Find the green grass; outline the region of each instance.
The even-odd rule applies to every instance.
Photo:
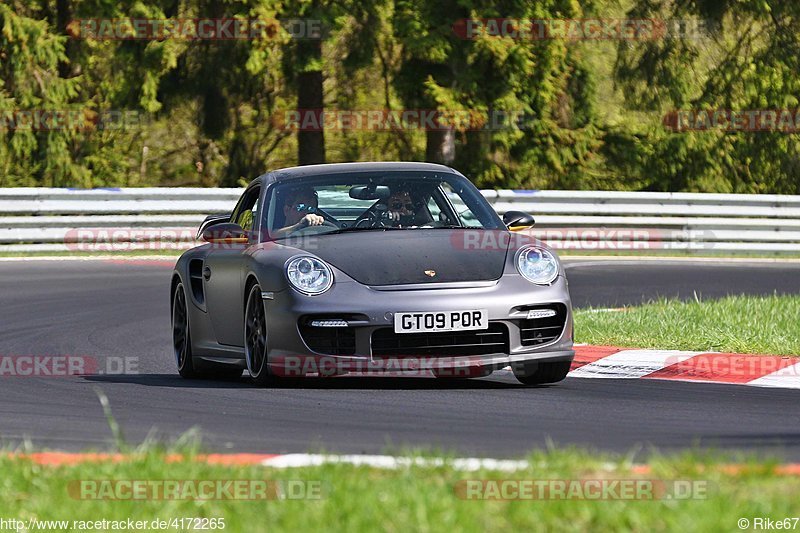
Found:
[[[721,260],[733,258],[738,259],[764,259],[794,261],[800,260],[800,253],[784,252],[739,252],[704,250],[699,251],[685,250],[562,250],[556,249],[558,256],[563,258],[582,257],[646,258],[650,257],[661,258],[684,258],[707,259],[712,260],[717,259]]]
[[[696,299],[691,301],[663,300],[636,307],[630,307],[621,312],[593,312],[589,309],[576,310],[576,342],[598,345],[701,351],[716,351],[755,354],[800,355],[800,296],[774,296],[734,296],[713,300]]]
[[[674,480],[701,480],[709,487],[704,499],[640,501],[533,500],[487,501],[461,499],[453,489],[459,481],[484,479],[561,480],[606,478],[627,479],[635,478],[626,459],[570,450],[537,452],[529,456],[532,467],[515,473],[457,471],[449,466],[431,467],[415,466],[393,470],[330,464],[317,467],[278,470],[259,467],[216,467],[189,461],[166,463],[163,452],[149,451],[133,462],[90,464],[66,467],[42,467],[25,460],[0,457],[0,517],[48,520],[147,520],[186,517],[225,518],[227,531],[499,531],[503,530],[560,531],[735,531],[739,517],[791,517],[800,514],[800,477],[777,477],[767,465],[751,462],[751,469],[745,474],[727,474],[714,466],[720,459],[694,453],[651,459],[653,470],[645,479]],[[251,479],[320,481],[323,495],[319,500],[219,501],[116,501],[75,499],[67,493],[70,482],[85,480],[146,480]]]

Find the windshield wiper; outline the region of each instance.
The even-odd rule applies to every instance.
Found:
[[[433,226],[429,228],[423,228],[426,229],[472,229],[461,225],[451,224],[447,224],[449,225]],[[482,228],[473,228],[476,229],[484,229]]]
[[[406,229],[405,228],[391,227],[367,227],[349,226],[351,227],[339,228],[329,232],[321,233],[319,235],[327,235],[343,233],[351,232],[364,231],[373,231],[396,230]]]

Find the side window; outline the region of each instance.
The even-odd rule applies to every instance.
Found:
[[[481,223],[472,211],[466,204],[458,191],[454,190],[450,184],[445,182],[441,184],[441,189],[448,199],[455,210],[461,224],[466,227],[482,227]]]
[[[233,216],[232,221],[240,226],[247,231],[258,231],[257,223],[259,214],[259,206],[260,188],[256,187],[251,190],[246,192],[236,211]]]
[[[428,199],[427,206],[431,216],[434,221],[443,222],[445,217],[442,213],[442,211],[440,207],[432,196]]]

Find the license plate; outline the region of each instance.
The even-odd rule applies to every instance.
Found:
[[[441,312],[410,312],[396,313],[394,317],[394,333],[439,332],[473,330],[481,330],[488,329],[488,310],[451,311]]]

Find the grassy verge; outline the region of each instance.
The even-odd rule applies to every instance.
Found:
[[[576,310],[576,341],[588,344],[700,351],[714,351],[757,354],[800,355],[800,296],[774,296],[765,297],[735,296],[706,301],[697,299],[693,301],[663,300],[636,307],[630,307],[620,312],[597,312],[591,309]]]
[[[796,496],[800,490],[800,477],[774,475],[770,466],[753,462],[746,473],[726,473],[707,455],[688,454],[676,457],[652,459],[652,473],[636,474],[623,459],[567,450],[534,453],[529,457],[532,467],[512,473],[458,471],[448,466],[430,467],[415,466],[394,470],[331,464],[315,467],[280,470],[260,467],[222,467],[189,462],[168,462],[162,452],[149,452],[132,462],[61,467],[40,467],[26,460],[1,458],[0,505],[5,518],[52,520],[152,520],[186,517],[225,518],[225,531],[479,531],[520,530],[551,531],[622,530],[653,531],[673,530],[696,531],[736,530],[739,518],[797,516],[800,509]],[[83,499],[70,496],[70,483],[85,480],[255,480],[319,482],[322,497],[313,500],[125,501]],[[635,479],[658,480],[669,486],[676,482],[699,481],[685,498],[669,490],[672,498],[587,500],[571,499],[480,500],[467,498],[455,488],[467,480],[509,480],[560,480]]]
[[[712,251],[668,250],[557,250],[558,256],[563,258],[578,257],[603,257],[626,258],[683,258],[706,259],[710,260],[717,259],[721,260],[733,258],[740,259],[767,259],[793,261],[800,259],[800,253],[782,252],[740,252]]]

